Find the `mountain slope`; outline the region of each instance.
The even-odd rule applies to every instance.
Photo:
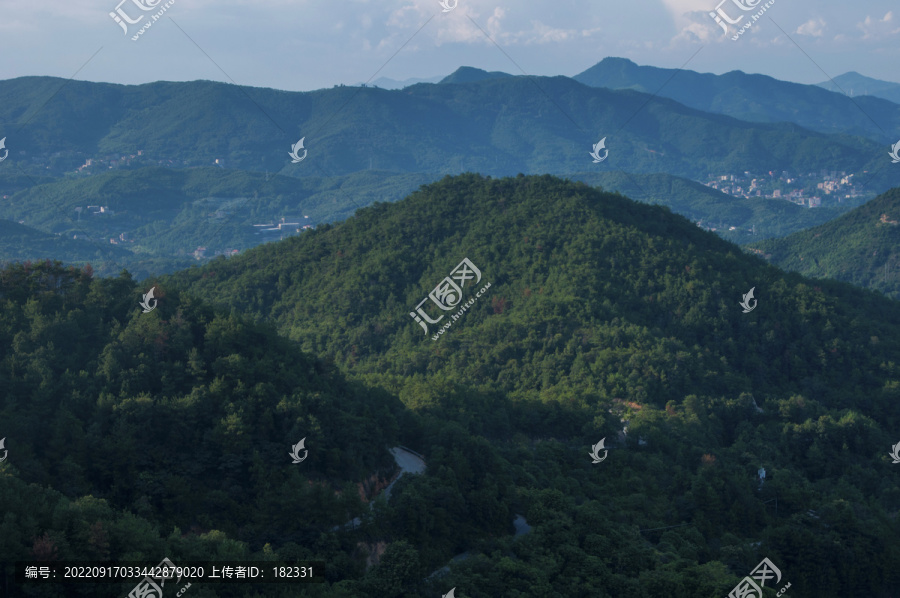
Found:
[[[0,218],[21,220],[30,227],[27,239],[24,226],[8,222],[0,227],[0,261],[66,257],[66,262],[82,265],[90,261],[99,275],[116,275],[125,267],[140,279],[195,264],[192,254],[198,247],[207,247],[208,256],[241,250],[295,233],[301,227],[338,219],[373,201],[393,201],[439,176],[364,171],[341,177],[299,179],[215,168],[201,168],[182,170],[154,167],[129,170],[117,170],[75,179],[68,178],[34,186],[0,200]],[[291,225],[275,231],[284,217]]]
[[[741,295],[755,285],[758,296],[784,278],[784,274],[662,208],[640,204],[575,183],[561,184],[552,177],[524,177],[494,181],[467,174],[427,186],[399,204],[379,204],[363,210],[358,217],[307,236],[253,250],[245,256],[174,276],[181,283],[191,282],[191,289],[251,314],[273,320],[281,330],[317,354],[328,353],[341,363],[358,363],[356,370],[384,371],[384,360],[392,364],[388,371],[402,371],[422,355],[431,355],[432,345],[409,315],[433,277],[437,282],[467,255],[493,284],[491,297],[503,298],[508,307],[489,306],[483,301],[449,337],[502,354],[502,338],[528,334],[526,322],[548,308],[565,314],[566,325],[555,323],[571,335],[582,329],[600,341],[599,322],[630,314],[627,320],[679,339],[689,346],[715,344],[716,337],[748,333],[747,341],[761,342],[760,354],[776,354],[787,338],[764,340],[762,328],[751,332],[737,305]],[[796,375],[774,362],[765,382],[753,374],[742,383],[759,391],[768,384],[796,384]],[[768,297],[770,326],[794,311],[786,297]],[[518,388],[528,376],[509,377],[502,359],[485,379],[509,379],[508,392]],[[734,368],[758,360],[735,346],[723,353]],[[658,403],[690,392],[687,387],[651,392]],[[384,231],[387,236],[375,248],[367,230]],[[432,364],[451,377],[450,364]],[[719,388],[722,393],[736,390],[734,381]],[[203,278],[204,270],[216,269],[216,278]],[[470,371],[460,381],[483,378]],[[514,306],[507,325],[501,314]],[[356,344],[352,360],[347,350]],[[556,371],[569,371],[570,362]]]
[[[567,178],[612,191],[620,192],[635,200],[647,203],[666,206],[673,211],[715,232],[725,239],[740,244],[755,242],[765,238],[779,237],[826,222],[851,209],[851,205],[841,204],[823,208],[809,209],[784,200],[760,197],[736,198],[697,182],[664,174],[643,174],[627,175],[621,172],[596,173],[571,175]]]
[[[395,468],[387,448],[396,444],[401,428],[414,429],[417,425],[393,396],[349,382],[324,362],[299,351],[296,345],[234,314],[226,315],[157,284],[153,311],[143,314],[137,302],[148,287],[137,288],[128,277],[96,280],[87,272],[45,263],[0,269],[0,420],[6,442],[0,465],[0,504],[5,514],[0,535],[3,559],[159,561],[165,555],[176,561],[233,559],[278,560],[277,548],[288,562],[301,558],[329,560],[329,577],[355,576],[357,567],[338,542],[322,547],[318,540],[334,526],[369,512],[363,503],[383,486]],[[78,589],[92,596],[122,596],[130,590],[117,583]],[[47,589],[4,593],[8,561],[0,565],[0,589],[5,596],[40,595]],[[290,448],[303,438],[308,452],[300,464],[291,463]],[[286,589],[266,596],[296,596]]]
[[[343,87],[306,93],[244,88],[207,81],[121,86],[73,81],[51,96],[60,79],[24,78],[0,82],[0,121],[17,122],[17,115],[36,109],[40,99],[47,103],[22,129],[17,139],[7,139],[11,157],[0,165],[0,173],[14,164],[37,171],[73,170],[90,158],[109,156],[146,165],[211,165],[216,159],[230,168],[274,171],[297,176],[337,176],[371,168],[399,172],[459,172],[467,169],[497,176],[533,172],[573,173],[592,167],[588,153],[592,144],[607,135],[610,158],[594,169],[663,172],[694,179],[731,172],[871,171],[871,188],[887,189],[891,177],[883,171],[884,147],[859,137],[827,136],[789,124],[751,123],[695,110],[669,100],[635,92],[591,88],[565,77],[537,78],[542,94],[529,77],[504,77],[457,85],[417,85],[400,91]],[[289,162],[288,149],[302,137],[309,155],[297,165]],[[36,162],[22,162],[23,152]]]
[[[809,129],[825,133],[859,134],[886,143],[893,143],[900,134],[900,105],[878,97],[856,97],[852,99],[819,86],[798,84],[775,79],[771,77],[734,71],[720,75],[684,70],[640,66],[629,60],[621,58],[605,58],[604,60],[574,77],[578,81],[587,85],[612,89],[628,89],[648,93],[656,93],[696,109],[730,116],[752,122],[792,122]]]
[[[155,167],[130,170],[115,170],[84,178],[59,180],[24,190],[0,202],[0,217],[23,220],[27,226],[0,221],[0,261],[35,260],[65,256],[68,263],[80,265],[90,262],[98,275],[117,275],[124,267],[140,279],[196,264],[192,255],[199,246],[207,248],[200,261],[235,249],[239,251],[296,233],[299,226],[314,226],[342,219],[360,207],[379,201],[396,202],[441,175],[407,174],[365,171],[341,177],[300,179],[216,168],[177,170]],[[743,243],[786,234],[817,225],[842,212],[834,208],[806,209],[784,200],[736,199],[701,184],[664,174],[645,175],[605,172],[573,174],[570,178],[624,193],[642,202],[662,204],[736,242]],[[275,231],[282,218],[293,225]],[[99,205],[108,211],[96,214]]]
[[[782,238],[752,244],[751,247],[765,254],[767,259],[782,268],[799,272],[807,276],[837,279],[876,290],[896,299],[900,299],[900,217],[900,188],[895,188],[846,214],[817,227]]]
[[[549,176],[494,179],[470,174],[441,180],[396,203],[375,205],[340,223],[138,287],[125,277],[101,281],[43,264],[0,271],[0,420],[10,427],[10,460],[0,465],[0,500],[18,505],[1,523],[0,542],[18,556],[47,550],[44,532],[62,556],[127,550],[129,535],[87,492],[158,525],[163,534],[139,533],[141,555],[166,549],[175,562],[235,558],[325,560],[325,585],[258,588],[259,596],[432,597],[456,587],[458,594],[689,598],[726,595],[764,556],[774,561],[797,596],[883,595],[900,582],[899,487],[887,454],[900,418],[900,309],[894,301],[830,280],[815,288],[799,275],[782,272],[667,210]],[[384,445],[395,438],[426,456],[425,474],[402,476],[389,499],[363,509],[350,484],[383,468]],[[465,257],[481,272],[478,285],[459,277],[461,297],[438,288],[437,300],[467,305],[465,312],[447,311],[428,336],[409,314],[421,303],[431,319],[442,312],[427,296]],[[20,506],[37,495],[22,481],[59,486],[80,508]],[[282,445],[306,436],[310,459],[291,465]],[[317,359],[238,312],[267,321],[322,357]],[[137,301],[151,283],[159,290],[156,310],[142,315]],[[223,585],[202,588],[211,597],[254,592]],[[759,304],[748,314],[737,303],[754,286]],[[359,514],[359,528],[332,531],[341,518]],[[597,464],[587,454],[603,438],[608,449]],[[526,518],[530,533],[514,536],[516,514]],[[215,311],[198,299],[202,294],[226,309]],[[760,465],[770,471],[764,485],[754,477]],[[196,518],[199,529],[182,534]]]
[[[862,578],[874,594],[897,584],[898,549],[894,536],[898,489],[886,454],[900,422],[900,308],[892,301],[842,283],[823,281],[815,287],[797,274],[786,274],[666,210],[547,176],[495,180],[466,174],[429,185],[400,203],[368,207],[347,221],[168,278],[165,283],[271,322],[306,349],[329,356],[354,378],[388,389],[431,423],[412,446],[426,454],[452,454],[445,444],[465,429],[501,452],[517,491],[510,511],[524,514],[534,531],[523,538],[458,544],[438,562],[434,548],[460,540],[450,528],[435,532],[422,519],[441,494],[428,475],[397,486],[393,537],[407,564],[417,554],[435,569],[464,549],[475,554],[440,580],[440,588],[513,588],[529,596],[526,584],[563,595],[659,596],[725,595],[764,555],[777,563],[799,596],[821,592],[821,570],[829,571],[826,596],[839,596]],[[480,271],[480,280],[461,283],[461,310],[440,311],[427,297],[467,257]],[[586,453],[602,437],[612,449],[603,465],[591,464]],[[459,457],[446,474],[450,480],[480,468]],[[423,329],[410,315],[421,302],[426,316],[442,320]],[[748,314],[737,304],[752,286],[759,304]],[[590,574],[573,575],[572,563],[593,563]],[[762,465],[771,472],[764,485],[757,485],[754,472]],[[514,555],[515,574],[508,572],[504,555]],[[676,573],[663,563],[684,559]],[[602,540],[615,536],[616,551]],[[779,511],[766,507],[778,496]]]
[[[0,220],[0,261],[17,261],[49,259],[64,255],[71,262],[122,262],[130,256],[129,252],[114,246],[105,247],[82,240],[77,240],[46,233],[27,226],[6,220]]]

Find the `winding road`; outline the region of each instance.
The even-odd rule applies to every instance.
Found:
[[[395,483],[406,473],[420,474],[424,472],[426,468],[426,464],[423,458],[417,454],[404,447],[399,446],[390,449],[391,454],[401,471],[399,475],[385,488],[384,492],[385,500],[389,500],[391,490]],[[330,531],[336,531],[339,529],[354,528],[358,526],[361,520],[357,517],[341,526],[336,526]],[[370,501],[369,505],[371,509],[375,501]]]
[[[406,473],[420,474],[424,472],[426,468],[426,463],[420,456],[403,447],[398,447],[400,446],[389,449],[401,471],[397,477],[384,491],[386,500],[390,499],[390,492],[394,484]]]

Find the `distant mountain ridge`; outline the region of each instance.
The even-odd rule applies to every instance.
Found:
[[[537,77],[543,93],[536,90],[533,77],[495,76],[465,69],[459,76],[483,78],[466,84],[416,85],[399,91],[342,87],[306,93],[250,88],[206,81],[121,86],[46,78],[28,77],[0,82],[0,123],[17,123],[20,115],[41,107],[15,137],[6,138],[10,157],[0,165],[0,176],[14,165],[37,172],[72,172],[101,155],[180,167],[212,165],[301,176],[338,176],[369,169],[450,174],[470,170],[496,176],[524,173],[570,174],[588,169],[663,172],[694,179],[731,172],[875,170],[884,157],[882,145],[857,137],[824,135],[787,123],[750,123],[690,108],[671,100],[633,91],[590,87],[566,77]],[[591,166],[590,145],[606,135],[610,156],[602,165]],[[302,137],[309,154],[303,162],[292,164],[287,151]],[[876,191],[889,187],[886,173],[878,173],[872,183]],[[635,106],[644,106],[635,120]]]
[[[850,71],[833,79],[833,81],[828,81],[817,84],[819,86],[830,91],[848,95],[855,98],[862,96],[870,96],[879,97],[900,104],[900,83],[880,80],[862,75],[854,71]]]
[[[629,89],[670,98],[698,110],[723,114],[751,122],[793,122],[810,129],[824,133],[862,134],[872,139],[891,143],[900,137],[900,106],[881,97],[856,97],[852,99],[819,86],[801,84],[778,80],[768,76],[734,71],[720,75],[692,71],[639,65],[627,59],[609,57],[572,78],[587,85],[612,89]]]
[[[433,77],[423,78],[409,78],[402,80],[397,80],[385,77],[381,77],[375,80],[370,83],[373,87],[377,87],[390,90],[402,89],[409,86],[421,83],[437,83],[446,77],[438,75]]]
[[[455,72],[441,80],[439,84],[450,84],[457,83],[459,84],[470,83],[492,79],[512,77],[513,75],[504,72],[496,71],[490,72],[477,68],[464,66],[459,68]]]

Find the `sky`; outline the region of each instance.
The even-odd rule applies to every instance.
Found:
[[[900,82],[900,7],[895,0],[801,0],[715,0],[444,0],[451,9],[443,13],[440,0],[233,0],[4,0],[0,6],[0,36],[4,41],[4,59],[0,64],[0,79],[39,75],[132,85],[156,81],[210,80],[295,91],[304,91],[377,80],[380,76],[399,80],[447,75],[463,65],[521,75],[574,76],[608,56],[625,57],[639,64],[717,73],[739,70],[802,83],[818,83],[852,70],[882,80]],[[730,20],[742,19],[725,33],[710,14],[718,7]],[[768,3],[764,14],[740,36],[736,32]],[[162,15],[138,36],[137,31],[162,10]]]

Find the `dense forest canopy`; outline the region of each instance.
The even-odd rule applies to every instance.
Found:
[[[895,299],[900,299],[900,189],[894,188],[848,213],[822,225],[778,239],[751,244],[751,248],[761,253],[774,264],[785,269],[799,272],[807,276],[840,280],[879,291]]]
[[[126,271],[110,280],[50,262],[14,264],[0,271],[0,416],[10,457],[0,465],[0,561],[97,559],[181,562],[232,559],[327,562],[326,583],[314,585],[198,585],[188,590],[195,596],[440,596],[455,588],[456,597],[724,597],[765,557],[781,570],[789,596],[888,595],[900,582],[897,536],[900,487],[888,453],[900,424],[900,309],[893,300],[838,282],[811,280],[779,270],[666,209],[549,176],[495,179],[469,174],[443,179],[394,204],[375,204],[347,221],[138,285]],[[481,272],[480,281],[459,279],[465,309],[435,341],[409,314],[466,259]],[[404,445],[425,456],[425,473],[400,477],[387,500],[381,489],[396,471],[388,447]],[[26,596],[124,596],[134,584],[24,588]],[[287,453],[304,436],[310,459],[294,465]],[[159,304],[147,314],[137,305],[151,287]],[[752,286],[759,304],[747,314],[738,304]],[[602,438],[609,455],[599,464],[587,454]],[[526,534],[512,525],[517,516],[527,522]]]

